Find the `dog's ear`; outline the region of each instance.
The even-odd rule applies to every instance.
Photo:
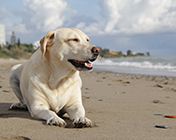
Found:
[[[45,37],[43,37],[40,41],[40,47],[42,54],[42,60],[44,57],[46,52],[46,48],[47,46],[51,46],[53,42],[54,36],[54,32],[48,31]]]

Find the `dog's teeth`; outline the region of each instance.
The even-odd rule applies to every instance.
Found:
[[[92,63],[85,63],[85,66],[88,67],[92,67]]]

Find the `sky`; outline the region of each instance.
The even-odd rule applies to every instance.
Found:
[[[72,27],[80,29],[88,35],[90,39],[90,43],[103,48],[107,48],[111,50],[126,52],[128,50],[135,52],[150,52],[151,55],[156,56],[176,56],[176,0],[90,0],[86,1],[80,0],[0,0],[0,24],[5,25],[6,41],[10,42],[10,38],[13,30],[15,32],[16,38],[20,38],[21,43],[33,43],[39,40],[46,35],[47,31],[51,31],[61,27]]]

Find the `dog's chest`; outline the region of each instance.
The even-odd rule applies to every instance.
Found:
[[[75,93],[75,89],[77,89],[78,88],[77,83],[72,81],[72,82],[67,81],[67,82],[58,87],[57,89],[53,90],[52,91],[52,96],[51,94],[48,98],[50,106],[53,111],[58,112],[67,104],[70,99],[73,93],[74,95]]]
[[[65,105],[68,101],[68,95],[66,95],[70,93],[65,92],[65,96],[63,93],[57,93],[53,96],[51,97],[49,101],[51,103],[49,103],[52,110],[56,112],[59,112]]]

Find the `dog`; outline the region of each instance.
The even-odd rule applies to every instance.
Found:
[[[82,83],[81,79],[79,75],[79,71],[91,71],[93,68],[92,63],[96,60],[100,53],[100,48],[97,47],[89,43],[89,37],[79,29],[71,28],[60,28],[53,31],[48,31],[45,37],[40,40],[40,47],[31,57],[27,62],[13,66],[10,73],[10,84],[20,103],[13,103],[10,108],[13,109],[25,109],[27,108],[33,118],[38,119],[46,120],[46,124],[56,125],[64,128],[67,124],[60,116],[67,113],[74,126],[78,125],[82,127],[91,127],[92,125],[91,120],[85,117],[85,110],[82,104],[81,89]]]

